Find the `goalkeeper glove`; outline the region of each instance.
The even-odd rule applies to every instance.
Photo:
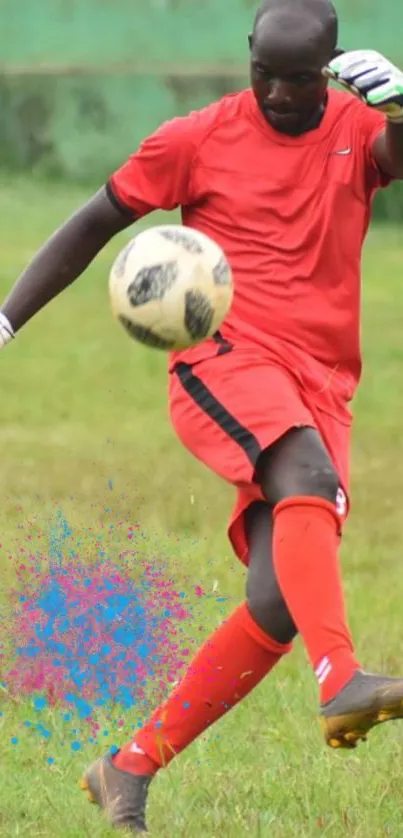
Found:
[[[2,348],[15,337],[14,331],[8,319],[4,314],[0,312],[0,349]]]
[[[358,50],[342,53],[332,60],[324,70],[324,74],[329,78],[338,82],[364,101],[367,105],[385,114],[392,123],[403,123],[403,72],[396,67],[378,52],[371,50]]]

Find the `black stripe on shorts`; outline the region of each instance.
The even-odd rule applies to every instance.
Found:
[[[220,356],[229,352],[233,350],[233,345],[228,341],[222,337],[221,333],[218,331],[213,334],[212,339],[220,346],[216,355]]]
[[[249,430],[239,423],[235,417],[219,402],[205,384],[193,373],[191,365],[180,362],[176,365],[175,370],[185,390],[199,407],[223,430],[225,434],[242,448],[253,466],[255,466],[261,453],[261,449],[256,438]]]

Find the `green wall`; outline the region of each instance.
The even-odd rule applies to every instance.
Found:
[[[31,171],[50,176],[66,176],[83,181],[100,182],[163,120],[202,105],[247,83],[247,36],[256,6],[248,0],[70,0],[0,0],[0,166],[8,170]],[[338,0],[336,4],[341,18],[340,42],[345,48],[373,47],[385,52],[395,60],[403,59],[403,50],[399,28],[390,25],[394,7],[397,21],[401,0],[388,0],[388,9],[374,0]]]
[[[23,64],[40,67],[41,63],[75,63],[85,66],[100,63],[128,61],[140,65],[156,65],[166,62],[177,64],[187,61],[204,65],[242,61],[246,35],[256,4],[247,0],[0,0],[1,44],[1,61],[11,67]],[[401,55],[401,31],[391,24],[395,10],[395,20],[400,20],[401,0],[388,0],[386,5],[375,0],[335,0],[341,21],[341,38],[348,48],[355,46],[375,46]]]

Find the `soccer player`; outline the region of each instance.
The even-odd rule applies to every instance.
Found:
[[[403,177],[403,74],[378,53],[364,50],[344,53],[337,48],[338,22],[329,0],[268,0],[258,11],[250,40],[251,87],[187,116],[164,124],[110,179],[108,183],[49,240],[25,270],[1,310],[1,344],[5,344],[44,305],[76,279],[113,235],[153,210],[182,207],[183,223],[208,234],[224,248],[235,274],[235,304],[219,333],[199,346],[173,355],[170,361],[170,410],[176,433],[193,454],[236,488],[237,501],[228,532],[235,552],[248,568],[246,599],[201,648],[180,683],[130,742],[115,755],[102,757],[87,770],[82,784],[115,826],[144,832],[147,794],[152,778],[192,741],[244,697],[277,665],[299,632],[318,682],[320,715],[326,741],[333,747],[353,748],[375,724],[403,716],[403,680],[365,673],[358,662],[346,618],[338,562],[339,539],[348,509],[350,404],[360,378],[360,257],[375,191]],[[328,89],[329,75],[350,90]]]

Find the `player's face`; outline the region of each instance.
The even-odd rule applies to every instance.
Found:
[[[321,70],[332,57],[323,50],[295,47],[293,43],[281,46],[281,38],[250,39],[251,53],[251,82],[254,94],[260,109],[269,124],[277,131],[296,137],[308,130],[324,101],[327,85],[327,81]]]

